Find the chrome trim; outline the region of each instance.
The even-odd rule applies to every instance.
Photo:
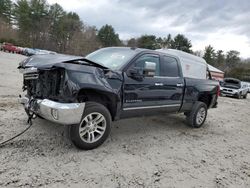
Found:
[[[132,107],[124,108],[122,109],[126,111],[129,110],[135,110],[144,109],[157,108],[172,107],[180,107],[180,104],[170,104],[168,105],[164,105],[152,106],[148,106],[136,107]]]
[[[161,83],[155,83],[155,86],[163,86],[165,84]]]
[[[36,98],[35,103],[31,103],[35,106],[31,106],[31,109],[37,109],[35,113],[48,120],[59,124],[66,125],[79,124],[81,120],[85,107],[85,103],[61,103],[46,99],[40,100],[42,99],[37,99]],[[23,106],[27,109],[29,106],[29,99],[26,97],[20,99],[20,102],[25,105]],[[56,119],[53,117],[52,110],[56,111],[57,118]]]
[[[177,83],[176,86],[179,87],[183,87],[185,85],[181,83]]]
[[[169,78],[173,79],[182,78],[179,76],[172,77],[170,76],[154,76],[154,78]]]
[[[29,100],[27,97],[20,97],[19,99],[18,97],[18,102],[21,104],[25,105],[28,104]]]
[[[39,76],[38,73],[27,73],[29,74],[24,74],[24,79],[27,80],[38,79]]]
[[[42,100],[36,102],[39,106],[38,114],[48,120],[61,124],[67,125],[76,124],[80,123],[85,106],[85,103],[62,103],[56,102],[46,99]],[[54,119],[54,118],[51,113],[51,111],[52,109],[57,110],[58,115],[58,119]]]
[[[23,74],[32,73],[36,73],[37,72],[37,68],[33,67],[29,67],[31,68],[21,68],[20,67],[19,72]]]

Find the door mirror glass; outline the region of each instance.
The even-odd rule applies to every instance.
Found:
[[[154,77],[156,72],[156,63],[154,62],[150,62],[146,61],[145,64],[144,71],[144,75],[148,77]]]
[[[137,80],[142,80],[143,78],[143,68],[139,67],[134,67],[130,69],[129,72],[129,76]]]

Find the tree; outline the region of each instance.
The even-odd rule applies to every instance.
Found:
[[[48,21],[48,14],[49,6],[46,1],[47,0],[18,0],[15,4],[14,12],[14,16],[15,22],[18,28],[19,32],[20,39],[22,39],[27,44],[33,47],[35,46],[38,47],[44,47],[44,43],[46,40],[48,33],[49,26]]]
[[[216,64],[215,62],[216,67],[222,67],[225,63],[225,57],[222,50],[219,50],[217,51],[215,57],[216,55]]]
[[[236,66],[240,61],[240,56],[239,58],[240,53],[239,52],[234,50],[229,50],[231,51],[227,52],[226,59],[226,66],[230,68],[232,68]]]
[[[116,46],[121,45],[121,42],[119,38],[119,35],[115,33],[115,32],[114,28],[110,25],[105,24],[107,25],[102,26],[98,33],[98,37],[100,41],[103,46],[103,47]]]
[[[127,46],[132,47],[137,47],[137,39],[133,38],[132,38],[128,40]]]
[[[194,50],[193,55],[200,57],[203,57],[203,51],[199,50],[195,51]]]
[[[187,39],[184,35],[180,34],[178,34],[178,35],[174,37],[173,41],[171,43],[171,48],[181,50],[185,52],[192,53],[191,47],[192,47],[191,41]]]
[[[47,0],[30,0],[29,6],[30,8],[30,17],[32,24],[31,22],[32,25],[30,29],[31,43],[32,46],[35,46],[39,48],[44,48],[48,32],[49,32],[48,15],[49,10],[49,6],[46,1]]]
[[[206,61],[207,63],[211,65],[215,65],[215,55],[214,48],[210,45],[206,47],[205,48],[205,52],[203,57]]]
[[[62,30],[63,28],[64,18],[65,18],[67,13],[66,13],[60,5],[56,3],[56,4],[51,5],[49,11],[49,17],[50,27],[49,34],[50,32],[49,39],[50,44],[49,49],[53,49],[58,52],[61,51],[63,45],[64,37],[64,31]]]
[[[30,38],[30,32],[32,25],[32,21],[30,17],[31,12],[29,4],[27,0],[19,0],[15,3],[14,8],[14,15],[15,23],[18,29],[18,31],[19,37],[22,43],[26,43],[26,46],[30,46],[31,45]]]
[[[164,37],[162,43],[161,44],[161,48],[170,48],[171,47],[172,39],[171,34],[168,34],[167,38]]]
[[[4,21],[8,24],[11,24],[12,18],[12,4],[11,0],[0,0],[0,18],[4,19],[2,20]]]
[[[152,50],[159,48],[159,46],[156,39],[157,39],[155,35],[144,35],[142,36],[137,39],[137,43],[138,47],[143,48],[150,49],[154,49]]]

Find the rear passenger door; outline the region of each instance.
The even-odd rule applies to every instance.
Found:
[[[124,81],[123,110],[123,116],[137,116],[140,114],[146,115],[147,113],[151,114],[161,112],[173,112],[178,111],[181,105],[182,95],[184,83],[183,79],[181,78],[180,71],[177,60],[173,58],[166,56],[161,56],[157,54],[143,54],[134,61],[128,69],[124,75],[125,83]],[[144,76],[142,80],[137,80],[129,76],[128,71],[136,67],[137,68],[139,67],[143,69],[143,74]]]
[[[160,73],[162,80],[161,79],[162,82],[161,83],[168,92],[168,96],[169,96],[167,103],[169,104],[176,105],[176,108],[173,110],[178,110],[182,103],[182,99],[184,90],[184,85],[185,85],[183,77],[181,73],[181,69],[180,65],[175,57],[164,55],[162,55],[161,58],[161,73]]]

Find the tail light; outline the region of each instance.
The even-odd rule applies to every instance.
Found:
[[[218,85],[217,88],[217,96],[220,96],[220,85]]]

